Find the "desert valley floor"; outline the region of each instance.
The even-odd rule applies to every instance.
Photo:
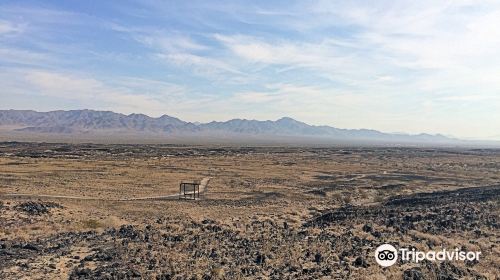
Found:
[[[500,279],[500,150],[493,149],[353,147],[246,147],[147,145],[64,144],[0,142],[0,279]],[[380,267],[374,260],[374,248],[384,243],[421,249],[457,248],[483,252],[479,262],[422,262],[418,264],[402,262],[387,268]],[[129,201],[124,199],[177,194],[181,180],[197,180],[212,177],[201,200],[158,199]]]

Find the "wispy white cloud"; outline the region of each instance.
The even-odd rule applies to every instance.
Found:
[[[366,111],[360,113],[358,120],[362,123],[370,123],[372,127],[385,129],[397,119],[403,120],[397,126],[414,122],[416,128],[425,130],[424,125],[417,125],[419,116],[442,119],[451,125],[457,118],[474,114],[467,123],[472,123],[485,114],[477,114],[471,106],[465,106],[464,102],[490,100],[489,107],[498,109],[500,105],[494,97],[500,87],[500,73],[497,66],[500,62],[500,35],[500,6],[493,2],[445,1],[438,3],[425,1],[411,2],[404,1],[382,4],[377,2],[360,4],[354,1],[342,2],[320,1],[297,8],[304,10],[286,18],[281,24],[290,26],[298,32],[308,33],[307,40],[300,37],[229,35],[219,34],[215,36],[228,50],[247,62],[292,71],[299,77],[306,75],[330,79],[329,89],[349,89],[349,99],[361,95],[372,104],[382,103],[378,106],[366,107],[361,104],[356,106]],[[324,91],[317,107],[329,100],[335,100],[335,90]],[[450,129],[441,124],[438,128],[447,133],[461,135],[466,130]],[[347,36],[329,32],[333,28],[344,28],[352,30]],[[379,114],[375,108],[392,112],[386,117],[374,117]],[[454,107],[443,104],[444,100],[455,103]],[[375,116],[361,121],[363,115]],[[326,102],[336,109],[338,104]],[[495,114],[488,108],[490,117]],[[432,123],[426,128],[431,131]],[[484,108],[485,104],[475,104]],[[434,104],[431,109],[427,104]]]
[[[293,117],[309,123],[319,125],[327,123],[334,123],[340,127],[360,128],[364,126],[358,121],[365,116],[371,106],[378,106],[383,107],[383,97],[381,96],[380,101],[376,102],[371,101],[362,94],[353,94],[345,90],[328,88],[327,87],[295,84],[291,83],[272,83],[264,85],[264,89],[257,91],[245,91],[237,92],[227,98],[221,100],[217,99],[206,100],[203,104],[209,104],[208,108],[212,108],[205,111],[206,116],[220,120],[224,120],[236,117],[240,118],[275,119],[285,116]],[[384,113],[383,110],[380,114],[376,114],[379,118],[387,117],[392,113]],[[259,106],[258,114],[251,109]],[[226,109],[222,112],[217,108],[224,108]]]
[[[208,47],[199,43],[195,42],[193,39],[183,35],[174,34],[170,35],[154,34],[147,34],[149,35],[138,36],[137,40],[146,45],[155,48],[170,52],[189,51],[199,51],[208,49]]]
[[[241,75],[242,72],[223,59],[209,54],[212,47],[198,42],[186,34],[158,29],[127,27],[115,24],[111,24],[110,29],[120,32],[125,33],[136,41],[151,49],[153,53],[153,57],[158,58],[162,61],[171,65],[182,68],[191,69],[194,74],[214,80],[238,80],[225,74]]]
[[[219,41],[236,56],[253,65],[262,65],[276,68],[278,72],[299,71],[306,71],[298,75],[308,74],[318,78],[327,78],[333,81],[343,83],[347,85],[359,84],[360,82],[375,81],[378,75],[382,75],[381,69],[376,69],[373,59],[360,57],[356,57],[354,52],[358,51],[358,47],[348,48],[339,45],[339,40],[325,39],[319,42],[300,42],[281,39],[269,39],[238,35],[231,36],[216,34],[215,37]],[[350,43],[346,40],[345,45]]]
[[[25,24],[14,23],[9,21],[1,20],[0,21],[0,35],[10,34],[15,33],[19,33],[23,32],[26,26]]]
[[[108,86],[100,81],[90,77],[82,77],[58,73],[42,71],[28,71],[24,77],[28,85],[37,90],[40,94],[52,97],[71,99],[86,103],[102,102],[104,106],[118,107],[126,111],[132,111],[145,108],[155,111],[159,110],[161,106],[154,98],[148,95],[131,93],[129,90],[125,90]]]
[[[0,44],[0,62],[7,63],[11,63],[25,65],[43,65],[49,62],[54,62],[55,58],[48,54],[35,51],[27,50],[18,48],[6,47],[2,47]]]
[[[213,58],[181,52],[182,53],[166,53],[168,54],[161,53],[157,54],[158,57],[172,64],[183,67],[187,67],[192,69],[198,74],[207,77],[218,77],[219,74],[223,74],[227,72],[234,74],[241,74],[241,72],[224,62]]]
[[[329,48],[328,43],[317,43],[319,44],[291,42],[284,40],[278,41],[266,40],[262,40],[254,37],[238,35],[234,36],[229,36],[217,34],[214,36],[218,40],[238,56],[251,62],[270,64],[287,65],[295,65],[299,67],[316,66],[322,66],[329,62],[335,62],[336,57],[333,49]]]
[[[142,112],[154,115],[161,115],[168,111],[176,111],[176,101],[185,98],[186,89],[181,86],[161,81],[123,77],[116,79],[106,79],[106,82],[84,74],[72,73],[64,73],[35,69],[27,69],[19,68],[15,69],[3,69],[0,73],[2,80],[7,79],[11,82],[2,83],[9,95],[19,94],[28,95],[34,98],[46,97],[59,99],[55,106],[63,101],[76,102],[84,108],[90,108],[108,110],[113,110],[125,113]],[[4,91],[1,95],[8,94]]]

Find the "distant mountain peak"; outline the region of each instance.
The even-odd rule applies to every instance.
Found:
[[[98,111],[86,109],[80,110],[41,112],[25,110],[0,110],[0,126],[14,127],[20,133],[69,134],[100,132],[108,132],[112,134],[118,131],[130,134],[144,135],[151,134],[168,136],[173,135],[188,134],[195,138],[206,137],[218,138],[245,137],[252,135],[253,138],[270,139],[274,137],[305,137],[309,139],[334,140],[348,141],[355,140],[368,142],[372,141],[397,143],[422,142],[444,142],[454,140],[441,135],[432,135],[424,133],[416,135],[383,133],[379,131],[368,129],[341,129],[324,125],[320,126],[309,125],[289,117],[282,117],[275,121],[269,120],[265,121],[241,119],[233,119],[222,122],[213,121],[208,123],[186,122],[177,118],[167,115],[156,118],[150,117],[144,114],[132,114],[126,115],[109,111]]]
[[[278,119],[277,122],[300,122],[290,117],[282,117]]]

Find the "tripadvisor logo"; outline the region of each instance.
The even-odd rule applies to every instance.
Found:
[[[384,267],[388,267],[394,265],[400,256],[401,261],[418,263],[424,260],[435,261],[479,261],[480,251],[462,251],[458,248],[451,250],[443,249],[439,251],[426,251],[428,252],[418,251],[415,249],[401,248],[398,250],[393,246],[389,244],[383,244],[378,247],[375,252],[375,259],[378,264]]]
[[[380,265],[384,267],[387,267],[392,265],[396,263],[398,258],[398,253],[396,249],[396,248],[389,244],[383,244],[377,248],[375,252],[375,256],[376,262]]]

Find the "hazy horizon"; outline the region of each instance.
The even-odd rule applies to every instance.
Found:
[[[206,124],[212,122],[225,122],[233,120],[237,120],[262,121],[278,121],[279,119],[290,118],[296,121],[303,122],[302,120],[294,118],[287,116],[283,116],[273,119],[263,119],[247,118],[243,117],[239,118],[231,118],[219,120],[197,121],[198,120],[188,121],[192,123]],[[145,113],[139,112],[126,113],[113,111],[111,110],[105,110],[107,111],[120,114],[127,115],[144,115],[148,117],[154,118],[158,118],[163,116],[167,116],[176,118],[183,121],[187,121],[181,117],[174,115],[167,114],[167,113],[155,116],[152,116]],[[105,111],[86,108],[76,109],[57,110],[39,111],[31,109],[6,109],[0,108],[0,111],[5,110],[35,111],[36,112],[45,113],[57,111],[81,111],[85,110],[96,111]],[[328,126],[336,128],[345,129],[352,129],[347,127],[338,127],[334,125],[318,124],[312,124],[305,122],[307,125],[320,126]],[[384,133],[399,134],[410,134],[403,131],[397,132],[383,131],[379,131]],[[358,129],[370,129],[372,128],[366,127]],[[425,134],[422,132],[410,135],[422,134]],[[442,135],[444,134],[439,133],[438,133],[432,135]],[[446,135],[444,136],[455,137],[452,135]],[[483,140],[482,138],[478,140]]]
[[[82,109],[105,110],[126,114],[141,113],[155,118],[164,114],[193,122],[225,121],[233,118],[267,120],[289,117],[310,124],[352,129],[368,128],[385,132],[442,134],[463,139],[499,140],[500,110],[500,3],[493,1],[397,1],[341,1],[203,2],[124,1],[95,3],[56,1],[9,1],[0,4],[0,91],[1,109],[29,109],[39,111]]]

